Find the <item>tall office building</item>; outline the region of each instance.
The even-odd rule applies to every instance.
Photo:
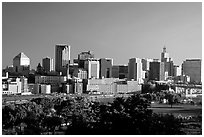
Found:
[[[102,58],[99,60],[100,66],[100,73],[99,71],[100,75],[100,78],[104,77],[105,78],[110,78],[112,75],[112,71],[113,59],[107,58]]]
[[[150,62],[150,66],[149,79],[150,80],[162,81],[165,80],[164,64],[164,62],[155,61],[153,61],[155,62]]]
[[[164,62],[164,72],[166,73],[167,77],[169,76],[173,76],[174,74],[174,64],[172,58],[169,57],[169,53],[167,53],[166,48],[165,46],[163,49],[163,52],[161,54],[161,62]]]
[[[53,67],[53,59],[49,57],[45,57],[47,58],[43,58],[42,61],[42,65],[44,69],[45,72],[50,72],[54,70]]]
[[[161,62],[169,62],[170,60],[169,55],[170,54],[166,52],[166,47],[164,45],[163,50],[161,54]]]
[[[128,69],[128,80],[130,80],[135,79],[133,80],[137,81],[141,82],[143,78],[142,64],[141,59],[137,58],[131,58],[130,60],[129,58]]]
[[[30,70],[30,59],[22,52],[20,53],[16,56],[14,57],[13,62],[14,71],[18,73],[20,73],[24,75],[28,75],[28,74]]]
[[[112,70],[112,77],[115,78],[123,79],[128,78],[128,66],[126,65],[113,65]]]
[[[97,78],[98,80],[99,76],[99,71],[100,67],[99,60],[97,59],[87,59],[85,62],[85,69],[87,70],[88,74],[88,78]]]
[[[88,51],[86,52],[82,52],[79,54],[78,55],[78,67],[80,68],[84,68],[85,62],[87,59],[93,59],[94,57],[94,55],[92,51]],[[75,61],[76,63],[76,60]]]
[[[183,62],[182,67],[182,74],[185,75],[190,76],[190,80],[191,82],[195,82],[200,83],[201,81],[201,59],[185,59],[187,60]]]
[[[174,74],[174,66],[173,61],[168,61],[170,62],[164,62],[165,67],[165,71],[164,69],[165,73],[169,74],[166,76],[173,76]]]
[[[57,44],[55,47],[55,68],[56,72],[62,72],[63,75],[68,75],[69,73],[70,56],[70,45],[66,44]]]

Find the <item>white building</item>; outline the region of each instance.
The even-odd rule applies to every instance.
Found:
[[[88,82],[87,87],[87,91],[97,91],[98,93],[105,94],[124,93],[139,91],[141,90],[141,85],[139,85],[138,81],[129,81],[123,80],[116,78],[105,78],[103,79],[89,79]]]
[[[132,80],[133,79],[140,82],[141,83],[142,83],[144,78],[142,67],[142,62],[140,58],[131,58],[130,60],[129,58],[128,69],[128,80]]]
[[[20,53],[16,56],[14,57],[13,62],[14,71],[20,73],[24,74],[28,74],[30,69],[30,59],[22,52]]]
[[[180,66],[175,65],[174,68],[174,77],[177,76],[181,76],[182,72],[182,67]]]
[[[99,78],[99,71],[100,67],[99,64],[100,66],[99,61],[98,59],[87,59],[85,62],[85,68],[88,72],[88,78],[97,78],[95,79]]]
[[[8,94],[6,95],[13,94],[21,94],[22,90],[20,78],[13,79],[9,78],[7,79],[3,79],[2,82],[2,94]]]

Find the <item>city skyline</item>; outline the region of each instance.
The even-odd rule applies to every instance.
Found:
[[[166,46],[168,52],[176,65],[180,65],[185,60],[189,58],[202,58],[202,37],[202,19],[201,17],[202,3],[140,3],[137,2],[133,3],[2,3],[2,69],[12,64],[12,58],[21,52],[23,52],[31,59],[31,68],[34,70],[44,57],[48,56],[55,59],[54,52],[54,46],[60,43],[69,44],[71,47],[71,61],[76,58],[80,52],[92,50],[96,58],[113,58],[113,64],[128,64],[128,60],[131,58],[155,58],[160,59],[160,55],[164,46]]]

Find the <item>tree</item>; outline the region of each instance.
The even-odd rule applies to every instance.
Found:
[[[43,121],[43,123],[46,127],[48,132],[52,132],[53,136],[55,133],[56,127],[59,127],[61,125],[62,121],[62,119],[57,116],[49,116],[45,117],[45,119]]]
[[[179,103],[178,102],[178,98],[180,97],[176,94],[171,93],[167,93],[166,92],[165,97],[168,101],[168,102],[171,106],[172,109],[173,104]]]

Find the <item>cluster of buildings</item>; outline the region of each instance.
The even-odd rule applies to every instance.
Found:
[[[66,44],[57,44],[55,47],[55,65],[53,59],[49,57],[42,58],[42,65],[39,63],[37,66],[36,70],[30,70],[30,59],[23,53],[18,54],[13,60],[13,65],[8,67],[3,70],[3,74],[6,74],[6,76],[2,77],[2,82],[3,94],[40,94],[48,94],[53,92],[57,92],[77,94],[85,93],[98,94],[110,94],[121,93],[136,92],[141,90],[141,85],[148,81],[167,81],[177,83],[188,83],[188,82],[200,84],[201,82],[201,59],[189,59],[185,60],[181,66],[175,65],[164,47],[161,56],[161,60],[157,59],[150,59],[130,58],[127,64],[123,65],[119,65],[113,64],[113,58],[95,58],[93,52],[89,51],[79,53],[77,59],[73,59],[73,63],[71,63],[70,58],[70,45]]]

